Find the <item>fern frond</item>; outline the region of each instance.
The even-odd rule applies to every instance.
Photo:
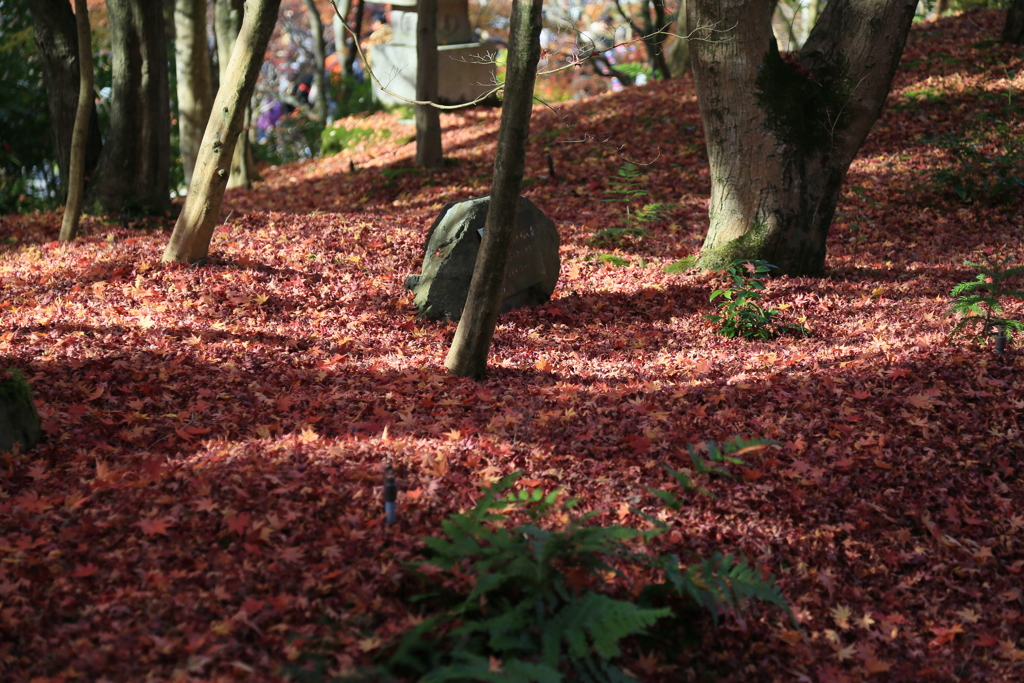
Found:
[[[589,656],[591,650],[603,659],[611,659],[619,654],[619,643],[623,638],[641,633],[660,619],[672,614],[670,608],[642,608],[632,603],[615,599],[596,593],[586,593],[579,599],[566,605],[548,620],[544,627],[542,638],[542,661],[549,666],[555,666],[561,657],[563,641],[566,646],[566,653],[571,660],[578,660]]]
[[[794,622],[795,620],[784,597],[772,577],[763,580],[756,570],[743,559],[716,553],[712,557],[697,565],[689,567],[684,574],[684,586],[693,598],[702,606],[710,610],[717,617],[722,614],[739,611],[751,601],[757,599],[783,608]]]

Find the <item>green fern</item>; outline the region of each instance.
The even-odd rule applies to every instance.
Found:
[[[442,521],[443,537],[423,539],[430,559],[413,564],[469,573],[473,585],[463,594],[439,591],[417,596],[435,614],[406,632],[389,649],[382,671],[388,676],[409,676],[425,683],[472,680],[509,682],[578,680],[599,683],[623,683],[634,680],[615,663],[625,639],[643,634],[660,620],[674,616],[663,591],[645,589],[641,605],[595,591],[606,584],[606,576],[654,569],[663,572],[665,583],[652,585],[691,599],[716,617],[737,613],[752,600],[761,600],[781,607],[793,618],[779,589],[744,560],[718,554],[683,570],[677,555],[652,555],[646,551],[647,542],[666,531],[669,525],[649,517],[655,528],[643,531],[621,526],[595,525],[596,511],[573,518],[561,531],[546,530],[544,522],[552,513],[572,511],[577,500],[560,501],[561,491],[511,490],[522,473],[511,474],[488,488],[473,508]],[[706,460],[689,450],[698,473],[728,477],[728,471],[711,463],[743,463],[735,456],[774,442],[734,440],[720,446],[709,441]]]
[[[644,179],[644,171],[635,164],[625,163],[617,172],[617,178],[609,182],[609,189],[605,191],[607,197],[601,201],[622,203],[625,211],[621,227],[609,227],[596,232],[590,243],[596,246],[621,244],[625,238],[641,238],[650,235],[644,225],[663,219],[668,212],[672,210],[674,204],[661,202],[648,203],[638,210],[632,209],[635,201],[649,194]]]
[[[965,260],[964,264],[981,270],[973,280],[957,284],[950,293],[955,299],[950,308],[951,312],[959,315],[960,319],[950,333],[951,338],[961,335],[982,343],[990,336],[997,336],[997,348],[1001,352],[998,339],[1001,335],[1006,340],[1002,343],[1011,341],[1014,333],[1024,332],[1024,322],[1002,317],[1004,297],[1024,300],[1024,291],[1006,287],[1005,282],[1024,273],[1024,266],[1011,266],[1012,255],[1002,258],[996,256],[982,255],[983,264]]]

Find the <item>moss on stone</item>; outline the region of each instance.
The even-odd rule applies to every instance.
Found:
[[[31,389],[27,381],[21,373],[16,369],[11,368],[5,371],[0,371],[0,400],[13,404],[28,402],[32,401]],[[5,374],[10,376],[4,378]]]

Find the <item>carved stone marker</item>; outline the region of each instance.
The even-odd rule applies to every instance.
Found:
[[[494,57],[500,47],[496,43],[476,42],[468,13],[468,0],[439,0],[437,11],[438,74],[438,101],[443,104],[461,104],[470,102],[486,94],[496,83]],[[395,0],[392,4],[391,19],[392,37],[390,42],[370,47],[373,72],[386,88],[401,97],[396,97],[382,90],[376,81],[372,82],[373,98],[386,106],[409,104],[401,98],[415,100],[416,90],[417,58],[416,54],[417,0]]]
[[[489,196],[446,204],[427,235],[421,274],[408,276],[405,286],[415,293],[415,304],[421,316],[434,320],[447,318],[458,321],[465,305],[489,206]],[[500,312],[523,306],[540,304],[548,301],[556,286],[560,267],[558,234],[553,222],[528,199],[520,197],[517,224],[510,247]]]

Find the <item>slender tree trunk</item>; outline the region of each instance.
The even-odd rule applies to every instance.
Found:
[[[950,4],[949,0],[936,0],[933,10],[932,18],[936,19],[940,18],[944,14],[948,12]]]
[[[673,77],[682,77],[690,67],[690,51],[686,15],[687,0],[680,0],[679,6],[676,17],[676,25],[672,41],[667,49],[667,66]]]
[[[355,0],[355,16],[353,30],[355,37],[348,38],[352,41],[346,54],[344,69],[344,75],[347,77],[354,77],[354,62],[358,53],[357,47],[362,31],[364,8],[364,0]]]
[[[106,0],[112,47],[112,96],[110,110],[110,128],[89,194],[106,211],[112,213],[127,211],[157,214],[165,212],[169,205],[169,146],[170,126],[168,64],[164,18],[161,3],[150,0]]]
[[[445,362],[446,367],[457,376],[481,378],[485,375],[487,357],[499,311],[509,247],[516,223],[537,66],[539,60],[542,0],[513,0],[505,89],[489,207],[481,243],[477,257],[465,307]]]
[[[187,198],[163,256],[163,261],[175,261],[195,264],[205,262],[227,185],[234,148],[243,130],[243,119],[262,65],[265,51],[276,21],[280,0],[249,0],[236,45],[222,80],[203,139],[200,153]]]
[[[620,0],[615,0],[617,10],[633,31],[641,37],[648,54],[648,60],[653,70],[661,74],[662,79],[671,78],[672,74],[667,63],[663,49],[669,22],[666,20],[664,0],[645,0],[642,4],[641,9],[643,20],[642,28],[635,23],[632,16],[623,8]],[[650,13],[652,4],[655,14],[653,20]]]
[[[73,132],[76,123],[80,84],[79,55],[75,14],[67,0],[27,0],[33,23],[34,38],[45,79],[47,102],[60,176],[61,193],[66,194],[68,185]],[[83,175],[87,182],[97,165],[102,147],[102,140],[95,109],[94,98],[90,97],[91,103]]]
[[[219,80],[222,86],[225,81],[228,65],[232,56],[243,21],[245,12],[243,0],[215,0],[215,32],[217,40],[219,71]],[[247,133],[251,120],[251,107],[246,114],[241,136],[234,147],[234,155],[231,165],[227,189],[241,188],[250,189],[252,181],[259,178],[252,163],[251,147]]]
[[[174,14],[175,40],[175,58],[177,77],[178,115],[180,143],[186,185],[190,182],[204,131],[209,118],[213,100],[212,77],[210,66],[210,57],[206,34],[206,0],[176,0]]]
[[[332,16],[332,26],[334,37],[334,42],[335,52],[339,60],[343,61],[346,53],[347,35],[344,26],[351,8],[351,0],[331,0],[335,8],[335,12]]]
[[[764,259],[791,275],[822,275],[824,268],[827,237],[842,183],[849,166],[881,111],[913,20],[916,0],[829,0],[796,63],[785,61],[779,54],[770,24],[773,3],[769,0],[724,4],[716,0],[689,0],[688,24],[707,28],[691,43],[691,53],[712,178],[709,230],[697,262],[703,268],[719,268],[737,258]]]
[[[419,0],[417,11],[417,54],[416,99],[420,101],[436,102],[438,89],[438,57],[436,28],[437,20],[437,0]],[[415,105],[416,134],[416,162],[426,168],[439,168],[443,164],[439,110],[429,105]]]
[[[87,5],[87,0],[76,0],[76,18],[79,54],[79,65],[80,79],[78,107],[73,131],[69,170],[67,176],[67,197],[60,235],[60,241],[72,241],[76,237],[83,204],[85,160],[89,126],[94,104],[93,89],[93,64],[91,44],[91,33]]]
[[[310,25],[311,35],[313,46],[314,65],[313,76],[317,91],[317,95],[313,104],[313,113],[315,118],[324,123],[327,118],[327,86],[324,69],[326,60],[323,35],[323,24],[314,0],[304,0]]]
[[[1020,45],[1024,44],[1024,0],[1013,0],[1010,6],[1002,34],[1002,41],[1008,43]]]

